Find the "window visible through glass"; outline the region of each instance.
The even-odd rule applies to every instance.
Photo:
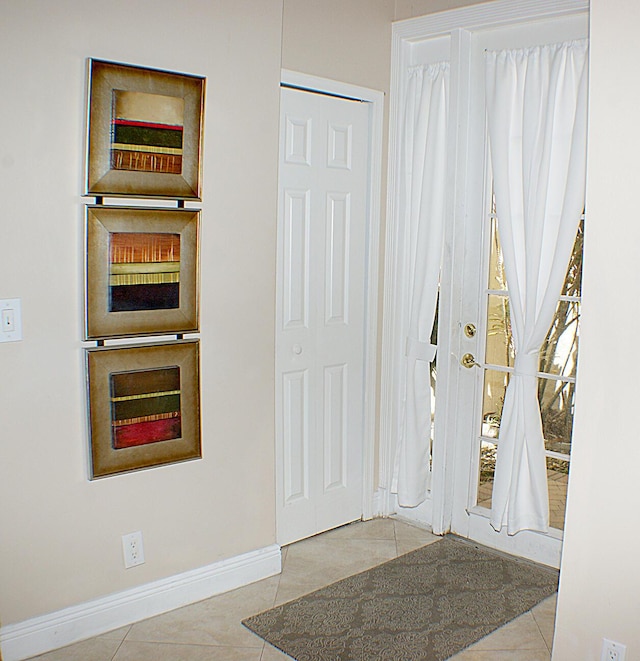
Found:
[[[554,528],[563,528],[567,478],[571,445],[578,345],[583,254],[584,213],[579,224],[572,254],[554,318],[546,338],[541,347],[539,364],[538,393],[546,451],[550,504],[550,525]],[[490,220],[490,249],[487,288],[487,315],[484,377],[480,458],[477,505],[490,508],[496,454],[504,397],[515,358],[509,308],[508,286],[501,247],[494,200]]]
[[[569,377],[575,377],[578,342],[583,253],[584,217],[579,225],[573,250],[554,319],[540,351],[539,372]],[[514,353],[509,310],[507,281],[498,230],[498,222],[496,216],[492,213],[491,222],[491,248],[489,265],[486,363],[513,367]],[[497,356],[495,363],[492,356]]]

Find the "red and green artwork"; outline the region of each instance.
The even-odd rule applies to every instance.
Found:
[[[157,173],[182,174],[183,143],[184,103],[183,98],[148,93],[118,90],[113,90],[113,109],[111,133],[111,169]]]
[[[116,450],[181,438],[181,407],[180,368],[176,366],[157,369],[114,373],[110,374],[112,436],[112,447]]]
[[[180,235],[168,233],[138,233],[116,232],[109,235],[110,248],[109,253],[109,312],[118,312],[169,309],[177,309],[179,305],[180,267]]]

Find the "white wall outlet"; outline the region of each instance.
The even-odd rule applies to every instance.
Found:
[[[129,534],[123,535],[122,539],[124,560],[125,568],[130,568],[145,563],[142,537],[142,533],[138,531]]]
[[[620,643],[603,638],[601,661],[625,661],[626,646]]]

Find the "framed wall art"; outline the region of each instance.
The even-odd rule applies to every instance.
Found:
[[[202,77],[91,59],[89,65],[88,149],[87,164],[86,194],[98,196],[130,196],[179,199],[201,199],[201,158],[205,81]]]
[[[85,339],[94,339],[194,332],[199,331],[199,233],[200,211],[190,209],[155,209],[140,207],[112,207],[88,205],[86,213]]]
[[[193,459],[201,458],[200,421],[199,340],[183,340],[167,343],[112,347],[99,347],[86,350],[86,359],[91,461],[91,479]]]

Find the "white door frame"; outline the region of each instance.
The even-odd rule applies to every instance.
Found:
[[[381,514],[386,515],[398,512],[397,500],[391,492],[394,457],[400,432],[403,388],[403,340],[406,336],[404,317],[405,302],[403,294],[409,286],[401,260],[403,226],[399,217],[400,121],[407,67],[411,64],[411,53],[417,43],[432,40],[439,54],[444,50],[451,62],[450,107],[452,114],[448,155],[448,178],[450,183],[446,205],[449,221],[445,234],[443,281],[451,279],[451,262],[461,259],[462,242],[457,236],[464,231],[467,211],[465,192],[465,170],[467,137],[464,133],[467,122],[458,123],[455,119],[469,112],[468,68],[460,67],[460,52],[469,42],[471,32],[502,26],[507,26],[543,18],[562,17],[589,11],[589,0],[497,0],[490,3],[469,6],[394,23],[392,30],[392,60],[390,108],[388,191],[386,226],[380,420],[380,456]],[[449,332],[440,333],[438,340],[438,376],[448,384],[446,392],[438,392],[435,421],[435,440],[433,452],[432,497],[413,511],[404,510],[402,514],[431,527],[439,535],[451,530],[453,503],[453,480],[455,444],[443,442],[445,428],[449,438],[455,437],[456,415],[455,406],[459,384],[459,343],[451,340],[458,331],[450,327],[459,320],[462,292],[451,292],[448,299],[441,299],[440,322]]]
[[[369,160],[365,258],[366,267],[365,282],[365,312],[364,343],[365,350],[363,383],[363,442],[362,473],[363,477],[362,514],[363,519],[369,519],[380,513],[376,501],[376,486],[374,477],[375,453],[377,352],[379,245],[381,208],[382,154],[384,93],[376,90],[284,69],[281,72],[281,84],[303,90],[358,100],[369,104]]]

